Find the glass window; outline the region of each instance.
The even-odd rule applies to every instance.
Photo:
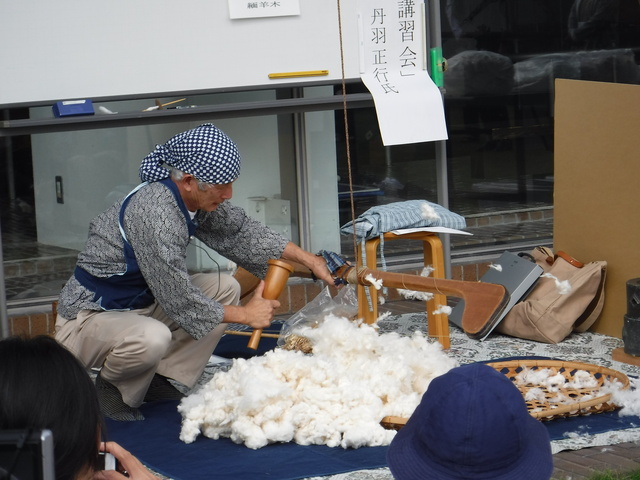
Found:
[[[447,59],[448,68],[444,75],[445,103],[449,135],[447,150],[450,208],[467,216],[469,226],[492,225],[494,230],[481,238],[483,246],[519,241],[535,243],[552,237],[553,191],[553,130],[554,78],[627,83],[639,83],[638,53],[640,41],[640,4],[634,0],[491,1],[477,0],[440,0],[443,56]]]
[[[159,143],[163,143],[172,136],[208,120],[138,126],[43,133],[5,138],[6,149],[11,155],[2,165],[2,172],[11,188],[2,189],[2,240],[7,300],[13,303],[32,298],[55,297],[74,270],[77,253],[83,248],[91,219],[127,194],[139,183],[138,170],[141,160]],[[305,181],[305,215],[310,226],[310,236],[323,244],[310,248],[339,250],[335,151],[324,146],[334,137],[333,110],[308,114],[306,133],[305,149],[299,153],[294,146],[294,116],[305,118],[300,114],[233,116],[212,121],[235,141],[242,157],[242,174],[233,186],[233,203],[244,208],[248,214],[275,229],[296,243],[300,243],[299,227],[299,185]],[[274,90],[189,98],[188,102],[211,105],[217,103],[268,102],[277,98]],[[216,268],[231,269],[228,261],[195,241],[189,253],[188,267],[201,271]],[[99,105],[113,112],[141,111],[149,106],[149,99]],[[51,107],[34,107],[24,117],[34,120],[51,118]],[[312,168],[302,168],[302,162],[313,162]]]
[[[440,0],[440,21],[443,55],[447,61],[443,92],[449,138],[445,147],[448,185],[448,209],[465,216],[474,237],[451,235],[452,257],[502,250],[508,245],[534,245],[551,241],[553,223],[554,155],[554,78],[627,83],[640,83],[640,4],[635,0]],[[431,143],[386,148],[382,145],[374,109],[351,110],[347,115],[355,207],[355,217],[371,206],[402,200],[425,199],[437,202],[435,151]],[[340,218],[342,224],[352,218],[346,190],[347,169],[343,115],[336,111],[338,163],[340,183]],[[394,242],[385,246],[385,256],[408,253]],[[343,237],[343,249],[352,252],[351,240]],[[351,85],[351,92],[361,87]]]

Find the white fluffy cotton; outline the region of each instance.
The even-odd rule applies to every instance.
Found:
[[[430,292],[425,292],[406,289],[402,289],[398,288],[397,291],[403,298],[411,300],[429,301],[433,298],[434,294]],[[429,277],[434,270],[432,266],[425,266],[420,274],[423,277]]]
[[[368,274],[364,277],[364,281],[365,280],[371,284],[376,290],[380,290],[382,288],[383,284],[383,283],[382,279],[376,279],[372,274]]]
[[[452,307],[445,305],[440,305],[437,309],[432,312],[434,315],[441,314],[450,315],[452,311]]]
[[[427,220],[439,220],[440,218],[433,206],[426,202],[421,203],[421,217]]]
[[[575,403],[588,401],[596,397],[611,394],[611,402],[623,408],[619,415],[636,415],[640,413],[640,394],[630,390],[623,390],[623,383],[616,379],[604,379],[602,386],[592,374],[584,370],[576,370],[569,379],[554,369],[548,368],[533,369],[525,367],[515,376],[515,384],[520,387],[528,387],[524,395],[525,401],[536,401],[542,403],[547,403],[549,408],[557,408],[561,405],[567,405]],[[537,408],[533,410],[538,412],[542,408]],[[551,394],[547,399],[547,394]]]
[[[630,378],[630,388],[622,390],[620,381],[616,380],[610,384],[605,384],[606,391],[610,392],[612,395],[611,399],[613,403],[621,407],[622,407],[619,413],[620,416],[624,416],[628,415],[633,416],[640,416],[640,387],[639,380],[634,378]]]
[[[562,374],[552,369],[548,368],[531,369],[525,367],[516,375],[515,380],[517,385],[534,385],[547,388],[550,392],[555,392],[561,389],[592,389],[599,386],[598,381],[588,372],[584,370],[577,370],[571,377],[570,381]]]
[[[426,277],[430,276],[433,272],[435,270],[433,266],[429,265],[424,267],[423,268],[421,272],[419,276]]]
[[[553,275],[549,273],[545,273],[540,276],[543,277],[550,278],[554,279],[556,287],[558,293],[563,295],[572,292],[572,286],[568,280],[564,280],[562,281]]]
[[[546,387],[550,392],[558,392],[560,389],[565,388],[566,378],[560,372],[554,375],[550,375],[547,379],[542,382],[542,385]]]
[[[457,365],[454,359],[446,356],[439,343],[428,341],[419,331],[407,338],[394,333],[378,334],[377,329],[365,324],[358,325],[342,317],[328,315],[317,328],[301,327],[294,332],[309,339],[314,347],[312,356],[279,348],[261,356],[235,360],[230,370],[218,373],[198,391],[184,398],[178,408],[183,417],[180,439],[187,443],[193,442],[200,433],[211,438],[227,437],[252,449],[260,448],[270,443],[294,441],[300,445],[320,444],[332,447],[355,448],[366,446],[388,445],[395,434],[394,430],[384,429],[379,422],[386,416],[409,417],[432,379]]]
[[[573,375],[570,381],[566,383],[566,388],[572,388],[577,390],[582,389],[593,389],[599,386],[598,380],[594,376],[588,372],[584,370],[577,370]]]
[[[404,298],[410,300],[430,301],[433,298],[434,294],[430,292],[423,292],[411,290],[403,289],[397,289],[400,295]]]
[[[515,379],[516,385],[542,385],[550,375],[551,371],[549,368],[533,369],[525,367],[516,375]]]
[[[533,401],[541,403],[546,401],[546,397],[545,393],[540,387],[534,387],[527,390],[524,396],[525,401]]]

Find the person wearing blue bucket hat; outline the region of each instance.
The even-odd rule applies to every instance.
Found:
[[[260,329],[270,325],[279,301],[262,298],[263,282],[247,303],[239,306],[240,286],[233,277],[219,272],[190,274],[187,267],[187,249],[191,239],[195,238],[260,278],[265,276],[269,259],[292,260],[309,268],[316,278],[334,283],[323,257],[305,251],[278,233],[250,217],[240,208],[230,203],[233,183],[240,174],[240,154],[234,142],[216,126],[207,123],[175,135],[144,158],[138,172],[143,183],[92,221],[84,250],[80,252],[74,273],[62,289],[58,301],[55,338],[70,350],[89,368],[100,368],[96,384],[102,411],[106,417],[122,421],[143,420],[138,408],[143,402],[179,398],[183,395],[168,379],[172,379],[189,388],[196,384],[228,323],[237,323]]]
[[[544,425],[529,414],[522,394],[507,377],[490,366],[477,363],[454,368],[442,375],[432,380],[420,403],[403,428],[396,434],[387,451],[387,461],[394,478],[400,480],[549,480],[553,471],[553,462],[548,432]]]

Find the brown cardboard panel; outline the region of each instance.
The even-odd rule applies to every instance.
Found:
[[[632,85],[557,79],[555,85],[554,212],[554,246],[556,250],[565,250],[580,261],[607,260],[608,268],[603,312],[591,330],[621,339],[624,316],[627,312],[626,281],[640,277],[640,210],[638,200],[640,189],[640,85]]]

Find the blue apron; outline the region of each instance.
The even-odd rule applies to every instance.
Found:
[[[123,250],[126,267],[125,272],[104,278],[95,276],[78,266],[77,266],[73,274],[80,284],[94,293],[93,301],[99,304],[103,310],[119,310],[123,311],[147,307],[154,302],[154,297],[139,268],[133,249],[127,239],[123,227],[124,211],[132,196],[141,188],[149,184],[145,182],[137,187],[127,195],[122,204],[119,214],[119,226],[123,240]],[[172,192],[186,220],[189,233],[189,236],[193,235],[197,227],[196,223],[192,220],[176,185],[170,178],[159,181]]]

